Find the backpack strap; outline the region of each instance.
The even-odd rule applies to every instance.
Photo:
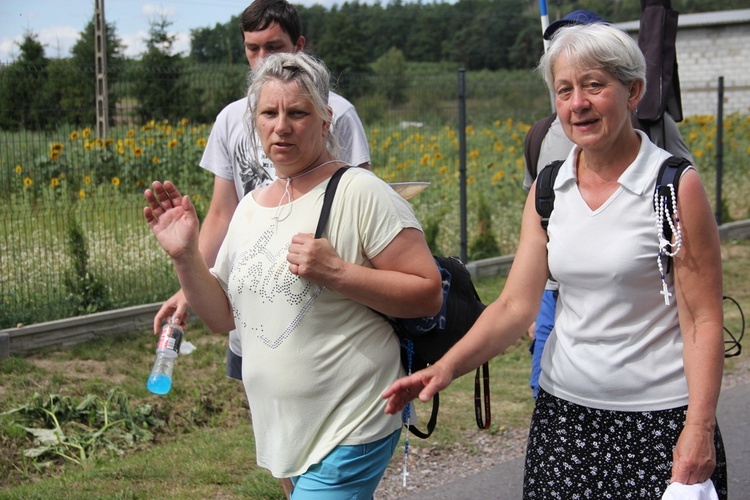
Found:
[[[337,187],[342,176],[349,167],[342,167],[336,171],[329,180],[328,184],[326,187],[324,198],[323,205],[315,233],[315,238],[318,239],[321,237],[327,223]]]
[[[659,203],[667,203],[667,210],[671,213],[675,215],[677,208],[672,202],[676,203],[678,192],[679,181],[683,173],[691,164],[689,160],[680,157],[672,156],[664,161],[660,168],[656,181],[653,205],[655,211],[659,210]],[[672,229],[665,217],[662,223],[662,234],[667,241],[671,242],[673,235]],[[664,274],[668,274],[671,271],[672,261],[671,255],[666,260],[666,269]],[[674,199],[672,196],[672,189],[674,189]]]
[[[344,173],[350,167],[342,167],[335,172],[330,179],[326,187],[323,204],[315,233],[316,240],[321,237],[329,218],[332,205],[339,182]],[[427,425],[427,429],[425,433],[412,424],[408,428],[413,434],[421,438],[428,438],[433,432],[436,426],[439,403],[439,394],[433,395],[433,402],[431,415]],[[389,321],[393,327],[396,333],[399,329],[396,322],[387,316],[377,311],[372,310],[379,314]]]
[[[658,174],[655,188],[659,196],[665,196],[668,201],[670,210],[674,213],[676,207],[672,205],[671,191],[669,186],[672,185],[676,194],[678,193],[678,187],[680,179],[683,173],[691,164],[689,160],[680,157],[672,156],[664,161]],[[668,224],[664,223],[663,228],[664,234],[669,241],[672,236],[672,231]]]
[[[554,160],[542,169],[538,176],[536,181],[535,204],[537,212],[541,217],[541,225],[546,232],[548,226],[550,217],[554,206],[555,193],[554,192],[554,183],[560,168],[565,160]]]
[[[527,133],[525,138],[524,155],[526,163],[526,167],[531,179],[537,178],[537,166],[540,156],[541,144],[557,114],[553,113],[541,119],[534,123]]]

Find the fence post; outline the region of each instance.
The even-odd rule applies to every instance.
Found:
[[[103,141],[106,137],[108,133],[109,118],[108,99],[107,64],[106,39],[106,26],[104,10],[104,0],[96,0],[95,11],[95,53],[96,75],[96,106],[97,128],[97,137]]]
[[[462,262],[466,263],[468,259],[467,244],[467,206],[466,183],[466,103],[465,72],[465,68],[459,68],[458,73],[458,115],[459,137],[459,165],[460,187],[460,255]]]
[[[717,225],[722,225],[722,193],[723,171],[723,106],[724,84],[724,79],[722,75],[718,79],[718,94],[717,117],[716,150],[716,212],[715,216]]]

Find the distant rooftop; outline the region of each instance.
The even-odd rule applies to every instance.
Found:
[[[687,14],[680,14],[678,18],[678,28],[686,28],[716,25],[741,24],[750,23],[750,9],[740,9],[711,12]],[[638,31],[640,26],[640,20],[612,24],[616,27],[627,32]]]

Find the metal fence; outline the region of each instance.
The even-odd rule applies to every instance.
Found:
[[[224,105],[244,95],[246,76],[243,66],[182,66],[178,70],[147,69],[130,62],[109,79],[110,127],[106,137],[97,137],[95,122],[94,73],[88,68],[76,68],[58,60],[50,69],[0,67],[0,257],[0,329],[162,301],[178,288],[171,264],[142,219],[143,191],[150,180],[168,178],[191,195],[201,215],[209,205],[213,177],[198,166],[214,117]],[[416,180],[430,168],[440,179],[418,213],[424,225],[439,225],[441,253],[458,254],[460,217],[458,203],[459,131],[458,70],[421,68],[418,73],[379,75],[336,75],[337,90],[355,104],[369,137],[373,169],[389,181]],[[520,188],[523,171],[523,137],[529,125],[549,112],[549,96],[538,75],[528,72],[466,72],[465,103],[466,156],[469,163],[469,228],[477,227],[478,208],[482,202],[490,202],[499,243],[505,254],[514,252],[520,218],[517,201],[525,196]],[[20,81],[24,88],[10,92]]]
[[[0,220],[0,329],[163,300],[178,288],[170,260],[158,246],[142,218],[142,191],[153,178],[170,178],[192,195],[199,210],[205,210],[211,198],[212,176],[197,166],[211,129],[212,118],[226,104],[243,95],[246,77],[243,67],[183,66],[179,72],[127,67],[109,81],[110,128],[106,137],[96,137],[94,101],[94,75],[89,68],[76,68],[59,61],[53,69],[0,67],[0,170],[0,192],[4,201]],[[373,165],[383,162],[399,165],[419,165],[425,154],[417,139],[389,145],[376,141],[388,131],[395,134],[428,134],[458,126],[457,71],[447,70],[427,74],[378,77],[371,75],[339,75],[336,81],[339,92],[355,104],[375,148],[371,144]],[[467,125],[511,119],[530,122],[546,113],[549,100],[536,75],[469,73],[467,77]],[[153,92],[163,97],[161,105],[154,104]],[[408,168],[399,180],[409,180]],[[24,88],[12,90],[21,81]],[[450,167],[457,165],[454,153]]]

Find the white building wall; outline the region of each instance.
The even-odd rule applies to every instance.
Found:
[[[723,103],[725,115],[733,112],[750,113],[750,24],[744,25],[720,26],[679,30],[676,44],[678,68],[680,78],[683,112],[685,116],[698,115],[716,115],[718,108],[718,99],[719,77],[723,77],[724,92]]]
[[[678,19],[678,30],[676,42],[676,49],[683,110],[684,116],[703,115],[716,115],[718,110],[718,99],[719,77],[724,78],[724,94],[723,98],[724,114],[739,112],[745,114],[750,113],[750,9],[711,13],[680,15]],[[616,24],[616,26],[630,33],[636,40],[638,36],[638,21]]]

